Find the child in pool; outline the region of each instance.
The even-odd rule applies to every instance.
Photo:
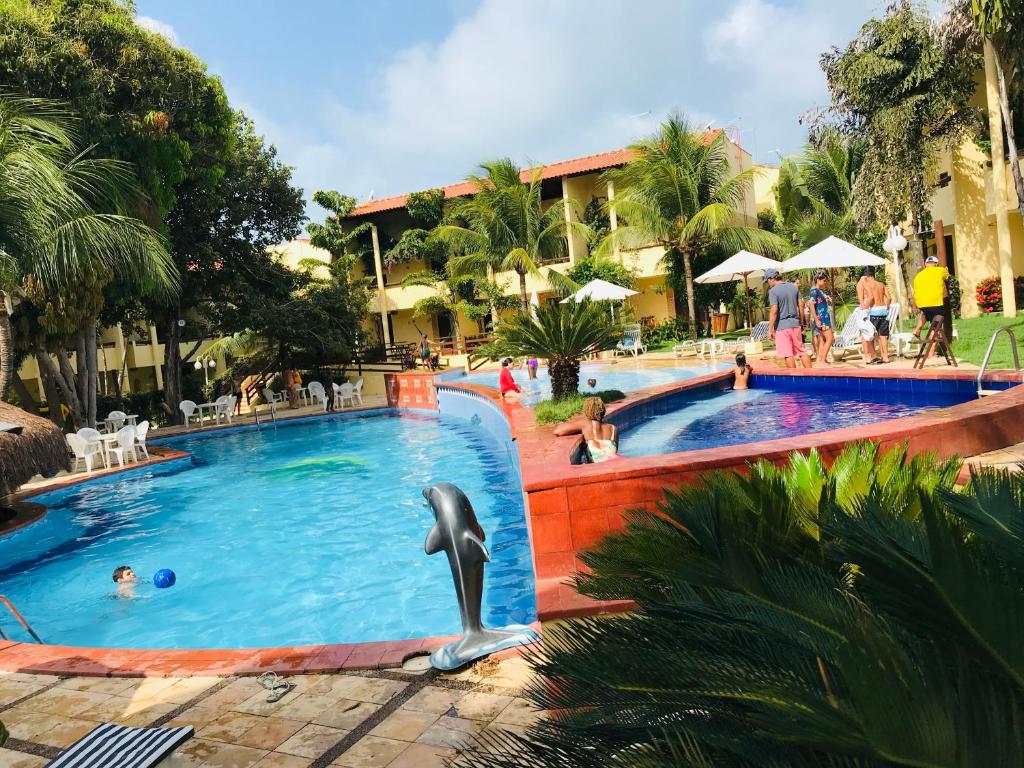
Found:
[[[113,582],[118,585],[118,592],[119,596],[128,597],[134,597],[134,587],[140,580],[136,575],[130,566],[119,566],[113,572]]]
[[[752,368],[748,365],[744,354],[740,353],[736,355],[735,366],[733,371],[734,377],[734,390],[749,389],[749,380],[750,376],[753,372]]]

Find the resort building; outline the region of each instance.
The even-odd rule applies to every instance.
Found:
[[[456,335],[448,316],[414,318],[415,303],[432,294],[433,288],[426,286],[401,286],[403,276],[428,268],[423,262],[396,265],[388,270],[382,258],[382,242],[398,240],[403,232],[414,225],[405,207],[406,194],[365,202],[356,207],[347,218],[351,228],[368,221],[372,226],[373,264],[377,290],[375,301],[376,329],[386,345],[415,342],[422,331],[432,339],[447,343]],[[540,168],[543,204],[549,205],[560,199],[574,199],[582,209],[592,202],[615,201],[615,188],[601,181],[601,172],[625,164],[630,158],[629,150],[621,149],[545,165]],[[653,245],[639,250],[621,251],[614,256],[636,275],[635,289],[640,293],[629,301],[638,320],[649,323],[660,323],[675,316],[673,291],[664,282],[665,271],[660,262],[663,252],[661,246]],[[565,273],[580,259],[588,255],[587,243],[577,236],[569,238],[563,258],[542,264],[542,270],[549,268]],[[760,194],[766,207],[771,197],[772,180],[767,184],[759,184],[749,191],[743,204],[741,218],[745,224],[755,226]],[[527,279],[527,291],[541,302],[556,300],[557,296],[545,279],[530,274]],[[751,155],[727,136],[728,157],[737,172],[753,167]],[[308,241],[298,240],[282,246],[282,258],[291,265],[311,255]],[[460,318],[460,335],[469,342],[485,333],[483,322]],[[496,274],[496,280],[510,295],[519,293],[518,276],[512,272]],[[473,194],[472,184],[462,182],[443,187],[445,199]],[[613,205],[609,225],[614,229],[617,225]],[[523,170],[523,178],[527,179],[536,169]],[[763,175],[771,177],[770,167]]]
[[[1006,289],[1014,276],[1024,275],[1024,230],[1013,185],[1009,158],[1006,154],[1003,125],[998,104],[998,94],[991,66],[978,73],[978,88],[972,103],[985,114],[992,143],[992,157],[1002,158],[994,167],[987,152],[971,139],[944,153],[936,172],[935,187],[931,201],[932,231],[925,233],[929,253],[935,253],[959,283],[962,316],[976,317],[980,311],[975,298],[976,287],[983,279],[998,276],[1003,280],[1004,313],[1012,315],[1017,308],[1006,299],[1012,299],[1014,291]],[[1022,158],[1018,157],[1011,161],[1020,163]]]

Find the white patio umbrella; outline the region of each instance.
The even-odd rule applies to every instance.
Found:
[[[761,277],[766,269],[782,270],[782,263],[757,254],[742,250],[696,278],[694,282],[703,284],[727,282],[743,280],[745,295],[749,293],[748,279],[752,277],[756,278]],[[747,321],[748,327],[752,327],[752,309],[747,301]]]
[[[789,272],[808,269],[828,269],[834,295],[835,289],[834,270],[838,268],[864,266],[885,266],[888,261],[835,236],[829,237],[783,263],[783,272]]]
[[[834,236],[829,237],[792,258],[782,262],[782,272],[788,272],[809,269],[834,269],[844,267],[869,266],[883,266],[887,264],[886,260]]]
[[[572,295],[562,300],[562,304],[573,302],[577,302],[589,299],[593,301],[620,301],[637,294],[639,292],[599,279],[594,279],[585,285]],[[614,321],[614,304],[612,310],[612,318]]]

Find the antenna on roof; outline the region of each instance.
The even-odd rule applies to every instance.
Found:
[[[716,120],[711,120],[701,129],[701,133],[703,133],[709,131],[714,124]]]
[[[368,194],[365,202],[369,202],[373,200],[374,195],[374,191],[375,190],[371,189]]]

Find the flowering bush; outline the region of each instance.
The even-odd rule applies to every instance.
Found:
[[[1003,300],[1000,277],[996,276],[991,276],[980,281],[976,288],[976,300],[980,310],[984,313],[1002,312]],[[1024,277],[1018,275],[1014,280],[1016,304],[1020,308],[1024,303]]]

